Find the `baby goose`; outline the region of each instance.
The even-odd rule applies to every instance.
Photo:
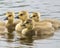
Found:
[[[32,20],[28,19],[23,23],[23,27],[24,26],[26,27],[22,30],[21,35],[22,38],[32,38],[35,34],[35,30],[34,32],[33,27]]]
[[[32,17],[33,27],[36,32],[37,37],[38,36],[46,34],[44,35],[52,35],[54,32],[54,28],[52,27],[52,23],[50,22],[41,21],[39,20],[40,18],[39,19],[40,13],[34,13],[36,12],[33,13],[31,19]]]
[[[35,12],[32,14],[33,28],[35,28],[36,31],[40,32],[40,35],[42,33],[42,34],[46,34],[49,35],[49,34],[52,34],[54,32],[54,28],[52,26],[51,22],[45,22],[45,21],[41,21],[39,20],[40,19],[39,16],[41,15],[39,13],[36,13]],[[41,32],[40,31],[41,31]],[[39,34],[39,33],[38,33]]]
[[[17,23],[14,22],[14,12],[7,12],[6,14],[7,18],[6,16],[7,21],[5,26],[6,26],[8,33],[12,33],[15,29],[15,27]]]
[[[22,25],[24,22],[25,21],[28,19],[28,15],[29,15],[27,11],[20,11],[18,17],[21,21],[22,22],[20,22],[16,25],[15,29],[19,37],[20,35],[20,34],[22,30],[24,27],[22,27]]]
[[[40,22],[38,21],[43,22],[48,22],[52,23],[52,24],[54,28],[55,29],[56,29],[60,28],[60,22],[58,20],[54,19],[50,19],[40,20],[40,13],[34,12],[32,14],[32,19],[36,21],[36,22]]]

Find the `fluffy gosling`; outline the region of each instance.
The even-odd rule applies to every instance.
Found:
[[[8,12],[7,11],[5,20],[7,20],[6,23],[6,25],[5,25],[7,29],[8,33],[12,33],[15,29],[15,27],[17,23],[15,22],[14,21],[14,15],[15,17],[14,12]]]
[[[18,23],[15,28],[16,31],[18,36],[20,37],[21,32],[24,27],[22,27],[22,25],[24,22],[25,21],[29,18],[28,17],[29,13],[26,11],[20,11],[17,17],[15,18],[18,18],[22,21]]]
[[[47,19],[41,20],[40,15],[41,14],[37,12],[33,12],[32,15],[32,17],[31,17],[34,21],[39,22],[50,22],[55,30],[58,30],[56,29],[60,28],[60,22],[58,20],[54,19]]]
[[[20,37],[25,38],[32,38],[35,34],[35,30],[34,32],[33,27],[32,20],[28,19],[23,23],[23,27],[24,26],[26,27],[22,30],[21,34],[22,36]]]

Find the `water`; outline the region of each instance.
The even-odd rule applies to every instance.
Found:
[[[43,18],[56,18],[56,19],[60,19],[60,16],[59,16],[60,15],[60,0],[0,0],[0,20],[3,20],[5,18],[5,14],[7,11],[10,11],[10,10],[15,12],[17,16],[17,13],[18,11],[25,10],[31,13],[31,12],[41,12],[41,17],[43,19]],[[51,37],[49,38],[41,40],[39,39],[39,40],[34,40],[34,41],[33,40],[27,40],[26,42],[25,40],[19,40],[19,39],[15,39],[15,37],[13,37],[13,35],[8,35],[8,37],[6,38],[4,36],[0,36],[0,48],[60,48],[60,45],[59,44],[60,44],[60,31],[57,31],[54,33],[54,36]],[[32,43],[30,45],[28,44],[29,43],[29,41]],[[12,36],[12,37],[11,36]]]

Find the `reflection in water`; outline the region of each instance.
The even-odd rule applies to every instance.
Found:
[[[32,38],[33,37],[29,38],[30,37],[26,38],[20,38],[20,43],[26,45],[33,45],[33,41],[36,40],[46,39],[53,36],[55,34],[51,34],[49,35],[43,34],[45,35],[35,36]]]
[[[8,33],[6,38],[5,39],[7,40],[4,40],[0,41],[1,42],[2,42],[0,45],[1,48],[5,48],[5,47],[8,48],[34,48],[34,40],[38,41],[36,40],[39,39],[39,40],[42,39],[47,38],[53,36],[53,34],[49,35],[50,36],[46,35],[37,36],[34,38],[35,37],[31,38],[28,38],[30,37],[23,39],[17,39],[15,42],[14,38],[15,40],[14,36],[15,38],[14,33]],[[3,45],[2,43],[5,43],[3,47]],[[2,46],[2,47],[1,47],[1,46]]]
[[[8,33],[7,36],[7,42],[12,42],[14,38],[14,34],[12,33]]]
[[[42,39],[46,39],[53,36],[55,34],[53,33],[49,35],[47,34],[42,34],[38,36],[39,35],[34,36],[33,39],[36,40],[40,39],[38,40]]]
[[[21,40],[20,39],[20,43],[26,45],[33,45],[33,41],[34,41],[32,38],[28,39],[29,38]]]

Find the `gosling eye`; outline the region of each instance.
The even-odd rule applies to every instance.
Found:
[[[9,17],[13,16],[11,15],[7,16]]]
[[[34,14],[33,17],[36,17]]]
[[[20,16],[23,16],[23,14],[20,14]]]

